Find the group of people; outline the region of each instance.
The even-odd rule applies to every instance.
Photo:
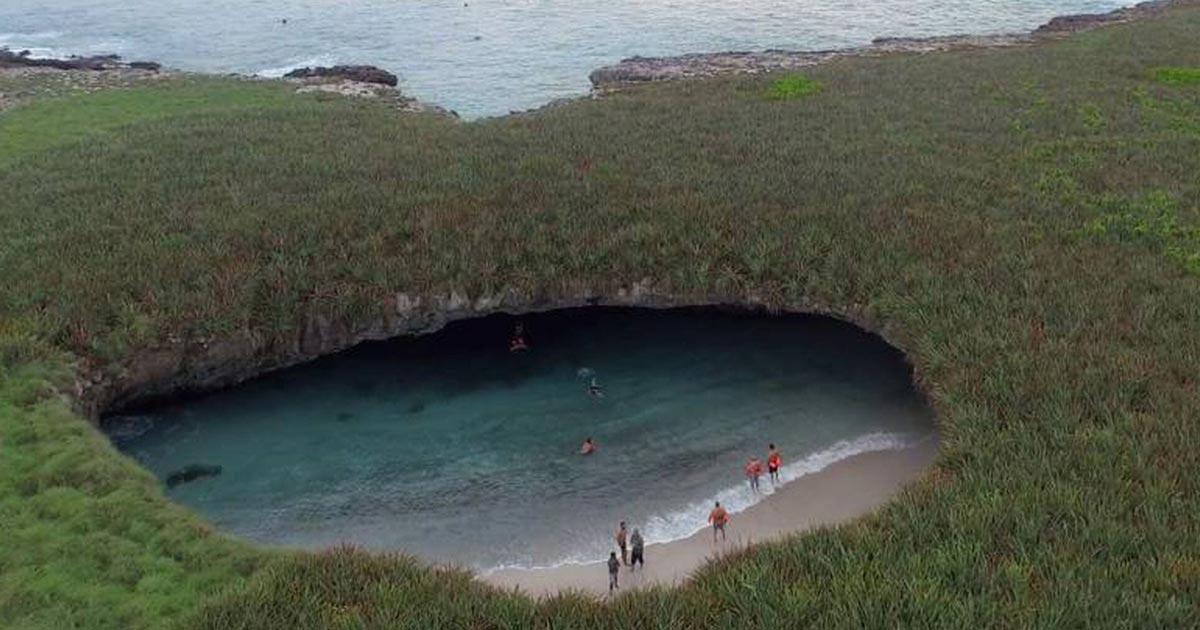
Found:
[[[635,527],[630,535],[625,521],[621,521],[614,537],[620,553],[619,560],[616,552],[611,552],[607,564],[609,576],[609,592],[619,588],[618,581],[619,570],[623,566],[629,567],[631,572],[640,564],[644,570],[644,540],[639,530]]]
[[[639,530],[635,527],[630,534],[625,521],[621,521],[614,537],[620,553],[619,559],[616,551],[611,552],[606,564],[609,575],[609,593],[619,588],[618,581],[620,569],[623,565],[633,571],[638,564],[644,568],[644,540]],[[719,500],[707,517],[712,530],[714,544],[720,534],[722,541],[726,540],[726,526],[732,519]],[[763,463],[756,455],[749,459],[744,470],[752,492],[760,492],[760,478],[764,471]],[[772,484],[779,483],[782,458],[775,444],[771,442],[766,460],[766,471]],[[523,324],[517,323],[509,341],[509,350],[514,353],[528,350],[530,346]],[[588,369],[589,383],[586,393],[593,398],[602,398],[605,393]],[[593,455],[598,447],[592,437],[586,437],[578,451],[581,456]]]
[[[760,478],[763,473],[763,466],[761,460],[756,456],[752,456],[747,463],[744,470],[750,486],[751,490],[756,493],[760,491]],[[782,465],[782,458],[774,443],[769,444],[769,450],[767,458],[767,470],[771,483],[775,485],[779,480],[780,469]]]

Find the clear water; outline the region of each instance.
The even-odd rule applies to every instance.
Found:
[[[370,548],[407,550],[425,558],[483,569],[590,561],[606,556],[610,532],[620,519],[642,529],[649,543],[685,537],[703,527],[712,501],[719,498],[735,512],[762,498],[750,493],[740,470],[750,454],[765,457],[768,442],[776,442],[785,457],[785,479],[790,480],[858,452],[898,448],[933,435],[932,415],[910,385],[910,372],[901,355],[874,335],[824,317],[769,316],[694,310],[659,311],[594,308],[523,317],[533,349],[516,355],[506,349],[514,319],[500,316],[453,324],[437,334],[368,345],[217,393],[107,420],[106,428],[118,446],[160,477],[191,464],[222,465],[223,474],[175,486],[167,493],[231,532],[266,543],[315,548],[347,541]],[[591,436],[599,447],[591,457],[577,455],[582,439]],[[593,399],[586,390],[593,374],[606,396]]]
[[[553,99],[586,93],[589,71],[633,55],[664,55],[725,50],[823,49],[864,44],[879,36],[919,36],[1028,30],[1059,14],[1107,11],[1133,0],[363,0],[16,0],[0,1],[0,44],[47,54],[116,52],[130,58],[156,59],[172,67],[198,71],[278,74],[300,65],[369,62],[397,73],[407,94],[453,109],[470,119],[540,106]]]

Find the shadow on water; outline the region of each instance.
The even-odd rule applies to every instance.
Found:
[[[693,511],[719,494],[736,510],[757,500],[742,492],[741,466],[749,454],[764,455],[767,442],[780,444],[787,466],[906,445],[933,433],[932,415],[911,384],[911,372],[902,355],[873,334],[826,317],[708,309],[647,310],[591,307],[515,317],[501,315],[453,323],[434,334],[373,343],[210,394],[180,400],[105,420],[112,441],[163,479],[176,479],[168,493],[234,533],[267,543],[316,547],[347,541],[378,549],[403,549],[429,558],[483,568],[505,565],[545,565],[604,553],[612,521],[639,523],[650,541],[682,537],[704,521]],[[509,340],[519,321],[530,349],[511,353]],[[583,437],[594,437],[598,452],[585,458],[576,454]],[[178,474],[218,468],[220,475]],[[604,397],[588,395],[593,380]]]

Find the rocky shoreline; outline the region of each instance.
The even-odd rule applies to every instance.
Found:
[[[750,74],[801,69],[848,57],[872,57],[894,54],[918,54],[947,51],[1020,46],[1113,24],[1126,22],[1156,14],[1174,6],[1200,5],[1200,0],[1149,0],[1136,5],[1098,14],[1078,14],[1055,17],[1031,32],[993,35],[957,35],[921,38],[884,37],[875,39],[867,46],[821,51],[770,50],[755,52],[733,51],[709,53],[695,53],[663,57],[630,57],[615,64],[594,70],[589,76],[594,90],[603,91],[649,82],[712,77],[736,74]]]

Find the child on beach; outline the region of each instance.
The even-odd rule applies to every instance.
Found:
[[[618,574],[620,566],[620,561],[617,559],[616,552],[611,552],[607,564],[609,575],[609,593],[618,588]]]

